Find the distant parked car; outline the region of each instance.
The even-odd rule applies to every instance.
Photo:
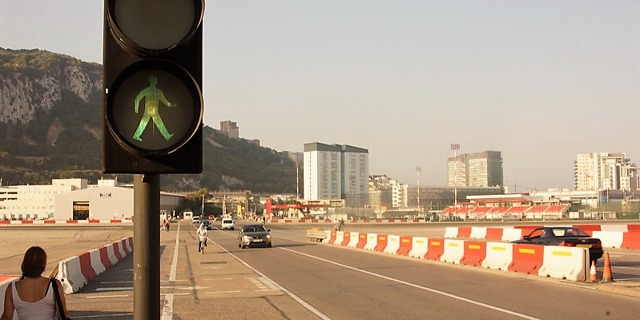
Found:
[[[211,230],[212,229],[212,225],[210,221],[208,220],[203,220],[202,223],[207,230]]]
[[[232,218],[223,218],[221,222],[221,229],[224,230],[228,230],[226,229],[233,230],[234,230],[235,226],[234,222]]]
[[[253,246],[257,246],[272,247],[272,243],[271,239],[270,230],[261,224],[252,224],[250,225],[244,225],[239,232],[238,239],[239,243],[238,246],[243,249],[249,247]]]
[[[538,227],[525,236],[520,240],[512,241],[512,243],[563,246],[589,248],[590,260],[595,261],[602,257],[603,253],[601,241],[600,239],[592,237],[580,228],[572,227],[551,226],[547,227]]]

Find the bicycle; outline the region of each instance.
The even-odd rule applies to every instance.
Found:
[[[204,247],[206,246],[205,243],[206,239],[205,241],[199,241],[199,252],[202,254],[204,254]]]

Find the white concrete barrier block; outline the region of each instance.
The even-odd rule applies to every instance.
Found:
[[[8,285],[19,279],[19,277],[15,276],[0,276],[0,288],[0,314],[2,314],[4,310],[4,299],[6,290]],[[17,312],[14,312],[14,316],[13,318],[14,320],[18,319],[17,316]]]
[[[441,262],[446,262],[450,263],[459,264],[464,255],[465,241],[456,239],[444,239],[444,251],[440,259]]]
[[[513,260],[513,243],[491,242],[487,242],[486,247],[486,256],[481,265],[485,268],[497,270],[507,271],[509,266]]]
[[[543,254],[543,263],[538,272],[539,276],[570,280],[573,281],[586,281],[590,270],[588,249],[582,248],[558,246],[545,246]]]
[[[522,239],[522,229],[510,228],[504,228],[503,230],[502,241],[513,241],[517,240]]]
[[[78,255],[70,258],[63,260],[59,262],[59,271],[57,277],[62,283],[63,289],[66,294],[71,294],[77,292],[87,284],[86,279],[82,273],[81,268],[80,261]]]
[[[355,249],[359,241],[359,232],[350,232],[350,240],[347,246]]]
[[[424,257],[428,251],[428,238],[426,237],[412,237],[412,249],[409,253],[409,256],[421,259],[424,259]]]
[[[602,224],[601,226],[600,224],[601,230],[602,231],[621,232],[628,232],[628,228],[626,224],[616,224],[612,225],[606,224]]]
[[[368,233],[367,236],[367,241],[365,246],[364,249],[367,250],[373,251],[377,245],[377,239],[378,235],[374,233]]]
[[[103,264],[100,257],[100,250],[98,249],[94,249],[89,252],[91,259],[91,265],[94,270],[96,272],[96,276],[102,273],[106,270],[106,268]]]
[[[109,244],[104,246],[107,248],[107,254],[110,261],[112,265],[118,264],[119,260],[115,254],[114,244]]]
[[[453,239],[457,238],[458,231],[458,227],[445,227],[445,231],[444,238],[448,238]]]
[[[386,253],[391,254],[396,254],[400,247],[400,236],[396,235],[388,235],[387,240],[387,245],[383,251]]]
[[[334,243],[332,244],[340,246],[341,244],[344,240],[344,231],[336,231],[336,239]]]
[[[486,227],[472,227],[471,230],[470,239],[486,239],[487,229]]]
[[[622,244],[623,240],[623,233],[625,232],[619,231],[593,231],[593,237],[601,240],[603,247],[612,248],[620,248]]]

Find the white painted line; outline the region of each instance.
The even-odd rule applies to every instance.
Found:
[[[96,292],[100,292],[117,291],[131,291],[135,288],[133,287],[105,287],[103,288],[98,288],[94,291]]]
[[[100,282],[100,284],[116,284],[129,283],[133,283],[133,281],[102,281],[104,282]]]
[[[219,294],[234,293],[238,293],[242,291],[207,291],[209,292],[205,292],[203,293],[214,294]]]
[[[169,293],[175,296],[181,296],[192,295],[192,293]],[[160,296],[166,296],[169,294],[162,294],[161,292]]]
[[[172,263],[170,273],[169,281],[172,285],[176,280],[177,267],[179,248],[179,233],[181,224],[179,223],[176,233],[175,244]],[[174,294],[172,289],[171,292],[165,295],[164,305],[162,311],[161,320],[172,320],[173,314],[173,310]]]
[[[231,256],[245,266],[260,276],[270,280],[278,289],[288,295],[299,303],[305,308],[316,315],[320,318],[324,320],[331,320],[331,318],[324,314],[320,311],[311,305],[294,294],[270,279],[265,275],[248,264],[232,253],[230,252],[220,245],[213,241],[210,241],[215,244],[222,250]]]
[[[122,298],[129,297],[129,295],[106,295],[102,296],[87,296],[86,299],[97,299],[114,298]]]
[[[393,278],[371,272],[357,268],[314,256],[308,254],[285,248],[277,247],[279,249],[284,250],[328,263],[362,273],[380,278],[405,285],[415,288],[427,291],[472,304],[508,314],[524,319],[535,320],[540,320],[540,319],[516,312],[487,304],[462,297],[434,289],[429,288]]]

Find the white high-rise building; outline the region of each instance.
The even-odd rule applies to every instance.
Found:
[[[311,200],[340,199],[345,199],[348,205],[360,206],[368,203],[368,150],[348,145],[330,145],[316,142],[304,144],[304,200]]]
[[[456,157],[448,158],[448,185],[460,187],[488,187],[501,186],[504,184],[503,171],[503,165],[502,156],[500,151],[485,151],[483,152],[457,155]]]
[[[625,153],[617,153],[596,152],[577,155],[574,167],[575,190],[591,190],[595,191],[608,190],[621,190],[625,191],[638,190],[640,182],[636,165],[630,162]]]

